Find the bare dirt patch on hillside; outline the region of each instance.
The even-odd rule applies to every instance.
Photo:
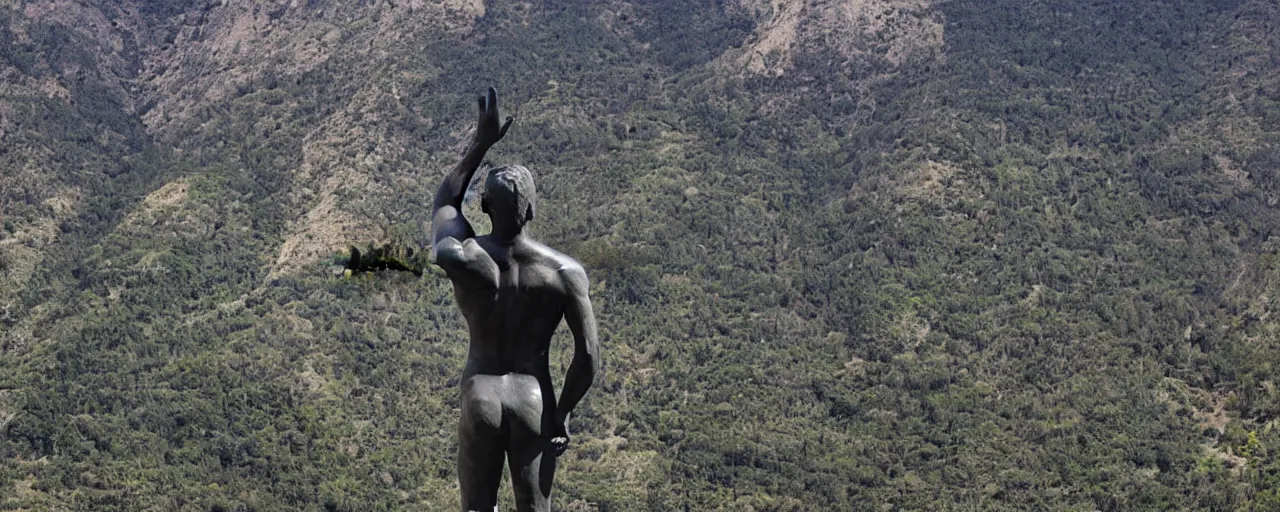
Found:
[[[164,44],[148,58],[142,78],[147,99],[153,106],[142,118],[152,133],[173,136],[172,127],[181,126],[209,104],[224,101],[269,79],[291,78],[316,69],[330,59],[350,57],[353,51],[368,62],[379,62],[413,49],[406,43],[425,32],[467,31],[486,10],[482,0],[411,1],[404,5],[397,2],[341,3],[316,7],[299,1],[277,6],[253,0],[226,0],[208,10],[188,12],[177,18],[177,34],[171,44]]]
[[[824,47],[832,50],[846,61],[884,61],[891,69],[902,66],[916,58],[940,58],[943,41],[943,25],[940,16],[930,9],[933,0],[852,0],[837,2],[821,0],[741,0],[738,8],[766,14],[740,48],[728,51],[720,61],[742,71],[757,74],[781,75],[790,70],[796,53],[814,51]]]

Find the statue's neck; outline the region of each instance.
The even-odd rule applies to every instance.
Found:
[[[522,241],[526,236],[522,227],[508,228],[504,229],[495,225],[489,235],[489,239],[496,244],[511,247]]]

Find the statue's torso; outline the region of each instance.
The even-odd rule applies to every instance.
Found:
[[[530,239],[516,244],[504,259],[504,251],[482,236],[475,240],[497,264],[498,272],[496,280],[470,283],[464,286],[454,281],[455,298],[467,321],[471,338],[467,365],[463,375],[464,379],[476,374],[501,375],[512,373],[533,376],[539,380],[548,379],[548,351],[551,339],[561,319],[568,294],[559,271],[566,266],[577,264],[572,259]]]

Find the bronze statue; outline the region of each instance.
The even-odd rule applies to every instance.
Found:
[[[573,259],[529,238],[523,228],[535,215],[536,192],[530,171],[519,165],[506,166],[489,171],[481,206],[492,222],[492,233],[477,237],[461,211],[465,191],[488,149],[505,135],[514,118],[508,117],[500,126],[496,91],[492,88],[480,98],[477,130],[464,156],[439,186],[433,205],[433,257],[452,282],[456,301],[468,325],[471,341],[461,382],[458,467],[463,511],[496,510],[504,455],[509,463],[518,511],[550,511],[550,497],[556,459],[570,443],[565,423],[590,386],[601,366],[596,325],[588,294],[588,278],[582,266]],[[566,320],[574,339],[574,354],[558,402],[553,388],[548,361],[549,343],[562,317]]]

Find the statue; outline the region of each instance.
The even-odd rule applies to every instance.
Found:
[[[443,268],[453,285],[455,299],[468,325],[470,337],[468,359],[461,379],[458,468],[463,511],[495,510],[504,457],[509,461],[517,509],[521,511],[550,511],[550,496],[557,457],[567,448],[570,439],[565,425],[573,409],[585,395],[600,368],[599,349],[586,272],[577,261],[527,237],[524,227],[535,215],[536,192],[530,171],[519,165],[504,166],[489,171],[481,206],[492,222],[492,234],[477,237],[461,211],[465,191],[488,149],[505,135],[514,118],[508,117],[500,126],[496,91],[492,87],[479,100],[479,118],[475,135],[462,159],[441,183],[434,199],[432,229],[434,263]],[[567,322],[574,339],[574,354],[558,401],[553,389],[548,360],[549,344],[562,317]]]

